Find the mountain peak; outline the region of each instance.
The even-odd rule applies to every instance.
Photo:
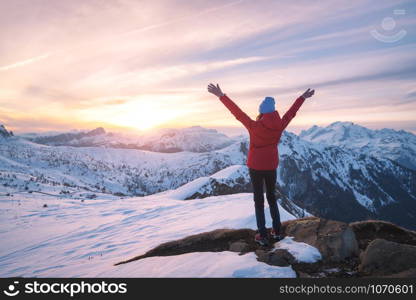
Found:
[[[94,136],[99,135],[106,134],[106,132],[103,127],[99,127],[95,129],[90,131],[85,134],[87,136]]]
[[[399,131],[385,128],[381,129],[373,130],[351,122],[343,122],[337,121],[325,127],[313,126],[307,130],[303,130],[300,134],[299,137],[310,142],[341,147],[352,150],[356,150],[362,153],[381,158],[388,158],[395,161],[404,166],[411,169],[416,170],[416,163],[414,159],[416,152],[416,136],[412,133],[401,130]]]
[[[11,131],[9,132],[4,125],[0,124],[0,137],[8,138],[9,137],[13,136],[13,133]]]
[[[337,127],[341,126],[345,127],[350,126],[360,126],[352,122],[348,121],[337,121],[335,122],[334,122],[327,126],[327,128],[330,127]]]

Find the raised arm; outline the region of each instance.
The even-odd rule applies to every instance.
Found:
[[[282,130],[283,130],[287,127],[291,120],[295,117],[297,112],[306,99],[313,96],[314,94],[314,90],[309,89],[303,93],[300,97],[296,99],[294,103],[290,108],[284,115],[282,118],[283,127]]]
[[[222,92],[218,84],[216,86],[212,83],[208,85],[208,91],[213,94],[217,96],[220,100],[233,115],[238,120],[249,130],[253,125],[255,122],[244,112],[226,95]]]

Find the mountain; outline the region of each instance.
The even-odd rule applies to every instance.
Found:
[[[372,130],[362,126],[349,122],[335,122],[326,127],[313,126],[307,130],[302,131],[299,136],[303,139],[311,142],[328,145],[341,147],[345,149],[350,149],[361,153],[379,158],[388,158],[412,170],[416,170],[416,135],[406,131],[389,129]]]
[[[8,131],[5,127],[5,126],[0,124],[0,138],[7,138],[13,136],[13,132],[12,131]]]
[[[0,174],[0,183],[7,192],[26,190],[57,192],[66,191],[74,192],[78,190],[129,195],[146,195],[176,188],[197,178],[213,174],[231,165],[242,164],[244,158],[240,143],[235,143],[223,149],[200,153],[188,152],[164,153],[133,149],[124,149],[97,147],[48,146],[35,143],[19,138],[4,142],[0,141]]]
[[[200,177],[179,187],[172,191],[170,190],[164,193],[168,194],[169,198],[186,200],[197,199],[201,199],[212,196],[233,194],[245,192],[249,192],[252,193],[252,187],[247,166],[243,165],[232,165],[220,171],[208,176]],[[276,196],[279,203],[286,211],[290,212],[293,216],[300,217],[310,216],[309,213],[295,204],[289,199],[276,187]]]
[[[214,129],[209,129],[198,126],[193,126],[188,128],[178,129],[167,129],[161,130],[161,132],[157,134],[153,134],[145,137],[141,143],[138,149],[161,152],[178,152],[182,151],[199,152],[206,152],[221,149],[232,144],[235,140],[221,133]]]
[[[221,149],[207,152],[189,152],[163,153],[143,150],[94,147],[45,146],[16,138],[0,145],[0,184],[5,192],[10,193],[17,191],[42,191],[54,194],[61,193],[69,194],[82,192],[132,196],[142,196],[164,191],[175,189],[188,183],[199,187],[188,198],[200,198],[227,193],[246,192],[250,190],[250,182],[245,169],[246,157],[248,150],[248,136],[241,136],[231,144]],[[301,216],[304,210],[316,216],[348,222],[372,218],[387,220],[409,228],[415,228],[416,220],[416,171],[405,167],[393,160],[338,146],[332,146],[304,140],[293,134],[285,131],[279,145],[280,160],[277,188],[280,204],[287,203],[286,208],[295,215]]]
[[[348,222],[363,219],[380,219],[394,222],[402,226],[414,229],[416,222],[416,171],[407,168],[389,159],[383,159],[335,146],[327,146],[306,141],[291,133],[285,133],[279,146],[280,154],[279,177],[278,181],[282,192],[297,205],[305,209],[313,215]]]
[[[184,151],[197,152],[206,152],[223,148],[233,143],[233,139],[221,133],[214,129],[207,129],[200,126],[193,126],[188,128],[178,129],[161,129],[155,133],[135,135],[128,136],[124,134],[107,132],[101,127],[95,129],[90,131],[82,131],[56,134],[48,133],[44,135],[40,134],[22,134],[21,137],[40,144],[53,146],[100,147],[146,150],[167,153],[172,153]]]

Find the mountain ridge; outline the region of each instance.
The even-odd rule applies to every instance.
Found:
[[[194,191],[194,197],[204,197],[226,193],[250,192],[250,180],[246,171],[239,174],[238,180],[230,178],[221,179],[208,177],[227,168],[240,165],[245,166],[249,143],[248,136],[242,135],[235,139],[232,144],[217,150],[205,152],[193,152],[183,151],[172,153],[165,153],[142,150],[99,147],[44,146],[16,137],[2,142],[0,150],[0,171],[2,175],[0,182],[7,193],[18,191],[39,191],[55,193],[105,193],[123,196],[143,196],[176,189],[195,180],[200,183],[200,189]],[[279,201],[286,201],[292,212],[302,213],[303,209],[314,215],[345,221],[352,221],[371,218],[380,218],[397,223],[402,226],[414,228],[416,212],[415,203],[416,172],[388,158],[373,155],[336,146],[307,141],[289,132],[285,132],[279,145],[280,163],[276,188],[282,196]]]

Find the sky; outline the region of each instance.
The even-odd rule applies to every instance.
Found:
[[[116,131],[150,131],[159,128],[185,127],[197,125],[218,129],[229,134],[237,134],[245,130],[216,97],[206,91],[209,82],[218,83],[226,94],[254,119],[258,113],[258,106],[266,95],[276,98],[276,108],[282,116],[297,97],[308,88],[316,89],[315,96],[305,102],[288,128],[292,133],[316,125],[325,126],[336,121],[349,121],[371,128],[385,128],[403,129],[416,133],[416,34],[416,1],[386,0],[288,1],[240,0],[222,1],[148,0],[138,1],[116,0],[111,1],[85,0],[60,1],[46,0],[1,0],[0,8],[0,123],[17,132],[61,131],[75,129],[92,129],[99,126]]]

